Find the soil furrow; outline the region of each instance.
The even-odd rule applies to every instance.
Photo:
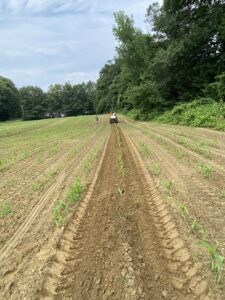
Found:
[[[48,272],[48,276],[44,281],[42,291],[38,298],[45,299],[163,299],[213,299],[206,278],[201,273],[201,268],[195,264],[179,233],[178,229],[166,205],[162,200],[153,179],[149,174],[138,152],[130,138],[119,126],[112,126],[111,133],[105,152],[87,196],[81,203],[72,220],[65,229]]]

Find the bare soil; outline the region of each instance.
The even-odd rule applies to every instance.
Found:
[[[19,204],[14,216],[1,221],[0,278],[0,299],[81,299],[105,299],[152,299],[189,300],[194,299],[215,300],[224,299],[223,288],[216,285],[207,263],[203,263],[195,256],[194,249],[198,247],[194,239],[190,234],[190,220],[182,217],[173,200],[178,198],[188,205],[189,214],[203,224],[211,240],[218,240],[224,243],[224,210],[225,206],[220,192],[223,188],[224,171],[223,167],[225,146],[223,142],[224,135],[207,130],[198,130],[174,126],[150,125],[146,123],[134,122],[120,118],[120,124],[110,124],[110,133],[106,139],[107,130],[104,124],[97,134],[93,131],[87,142],[81,138],[79,148],[74,140],[69,144],[64,144],[54,156],[47,159],[47,153],[37,171],[33,173],[29,163],[22,161],[18,162],[18,171],[20,164],[29,170],[31,178],[37,180],[50,165],[57,172],[49,180],[43,191],[28,192],[29,178],[25,170],[22,182],[10,188],[6,179],[2,184],[2,197],[8,198],[15,192],[17,196]],[[80,175],[87,184],[86,192],[75,206],[66,226],[56,230],[52,227],[50,215],[54,201],[64,197],[75,176]],[[106,140],[104,148],[87,179],[82,172],[82,164],[96,144],[100,141]],[[177,136],[187,138],[190,143],[204,139],[210,151],[210,159],[205,151],[201,153],[178,143]],[[199,171],[199,162],[212,164],[212,176],[206,179]],[[165,180],[173,181],[172,189],[168,193],[164,184]],[[140,144],[148,147],[150,153],[141,152]],[[71,158],[70,151],[72,147],[76,154]],[[5,170],[5,175],[10,176],[12,170]]]
[[[213,299],[209,286],[198,265],[194,263],[166,206],[161,199],[155,186],[154,181],[144,167],[139,156],[126,133],[117,126],[112,126],[111,134],[98,170],[89,193],[83,201],[63,233],[57,247],[57,251],[46,274],[41,292],[38,298],[45,299],[173,299]],[[124,161],[125,168],[124,175],[117,160],[121,153]]]

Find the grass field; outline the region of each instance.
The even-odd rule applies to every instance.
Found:
[[[100,123],[96,123],[94,116],[80,116],[67,118],[25,122],[17,121],[0,124],[0,299],[178,299],[224,299],[225,279],[224,275],[225,239],[225,193],[224,176],[225,152],[224,133],[203,129],[132,121],[127,118],[119,117],[119,124],[109,124],[107,116],[100,116]]]

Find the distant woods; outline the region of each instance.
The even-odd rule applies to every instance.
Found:
[[[210,101],[225,102],[225,7],[224,0],[207,0],[203,1],[185,0],[164,0],[163,5],[154,3],[147,8],[146,17],[146,24],[149,29],[147,34],[136,27],[133,18],[120,11],[115,14],[115,24],[113,28],[114,35],[118,42],[114,59],[107,62],[101,70],[96,84],[91,82],[74,85],[67,83],[63,85],[57,84],[50,86],[47,92],[43,92],[39,87],[28,86],[17,90],[14,84],[8,79],[0,77],[0,120],[4,121],[11,118],[36,119],[65,114],[69,116],[82,114],[101,113],[111,110],[130,111],[139,114],[146,119],[150,119],[173,107],[178,104],[190,102],[194,100],[203,103]]]
[[[10,119],[21,118],[24,120],[30,120],[66,116],[73,116],[85,114],[93,114],[95,111],[94,107],[95,83],[91,82],[73,85],[70,83],[51,85],[46,93],[40,87],[34,86],[27,86],[17,89],[14,84],[10,80],[0,76],[0,121],[5,121]]]

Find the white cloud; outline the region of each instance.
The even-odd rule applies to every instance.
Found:
[[[149,4],[149,0],[142,0],[138,1],[134,0],[111,0],[105,1],[93,0],[0,0],[0,74],[10,78],[19,86],[30,84],[38,85],[44,88],[51,84],[69,81],[77,83],[91,79],[96,81],[99,71],[106,61],[113,58],[115,46],[116,42],[112,34],[112,27],[114,22],[113,15],[113,11],[124,10],[129,14],[133,14],[136,24],[142,28],[145,28],[144,20],[146,9]]]

